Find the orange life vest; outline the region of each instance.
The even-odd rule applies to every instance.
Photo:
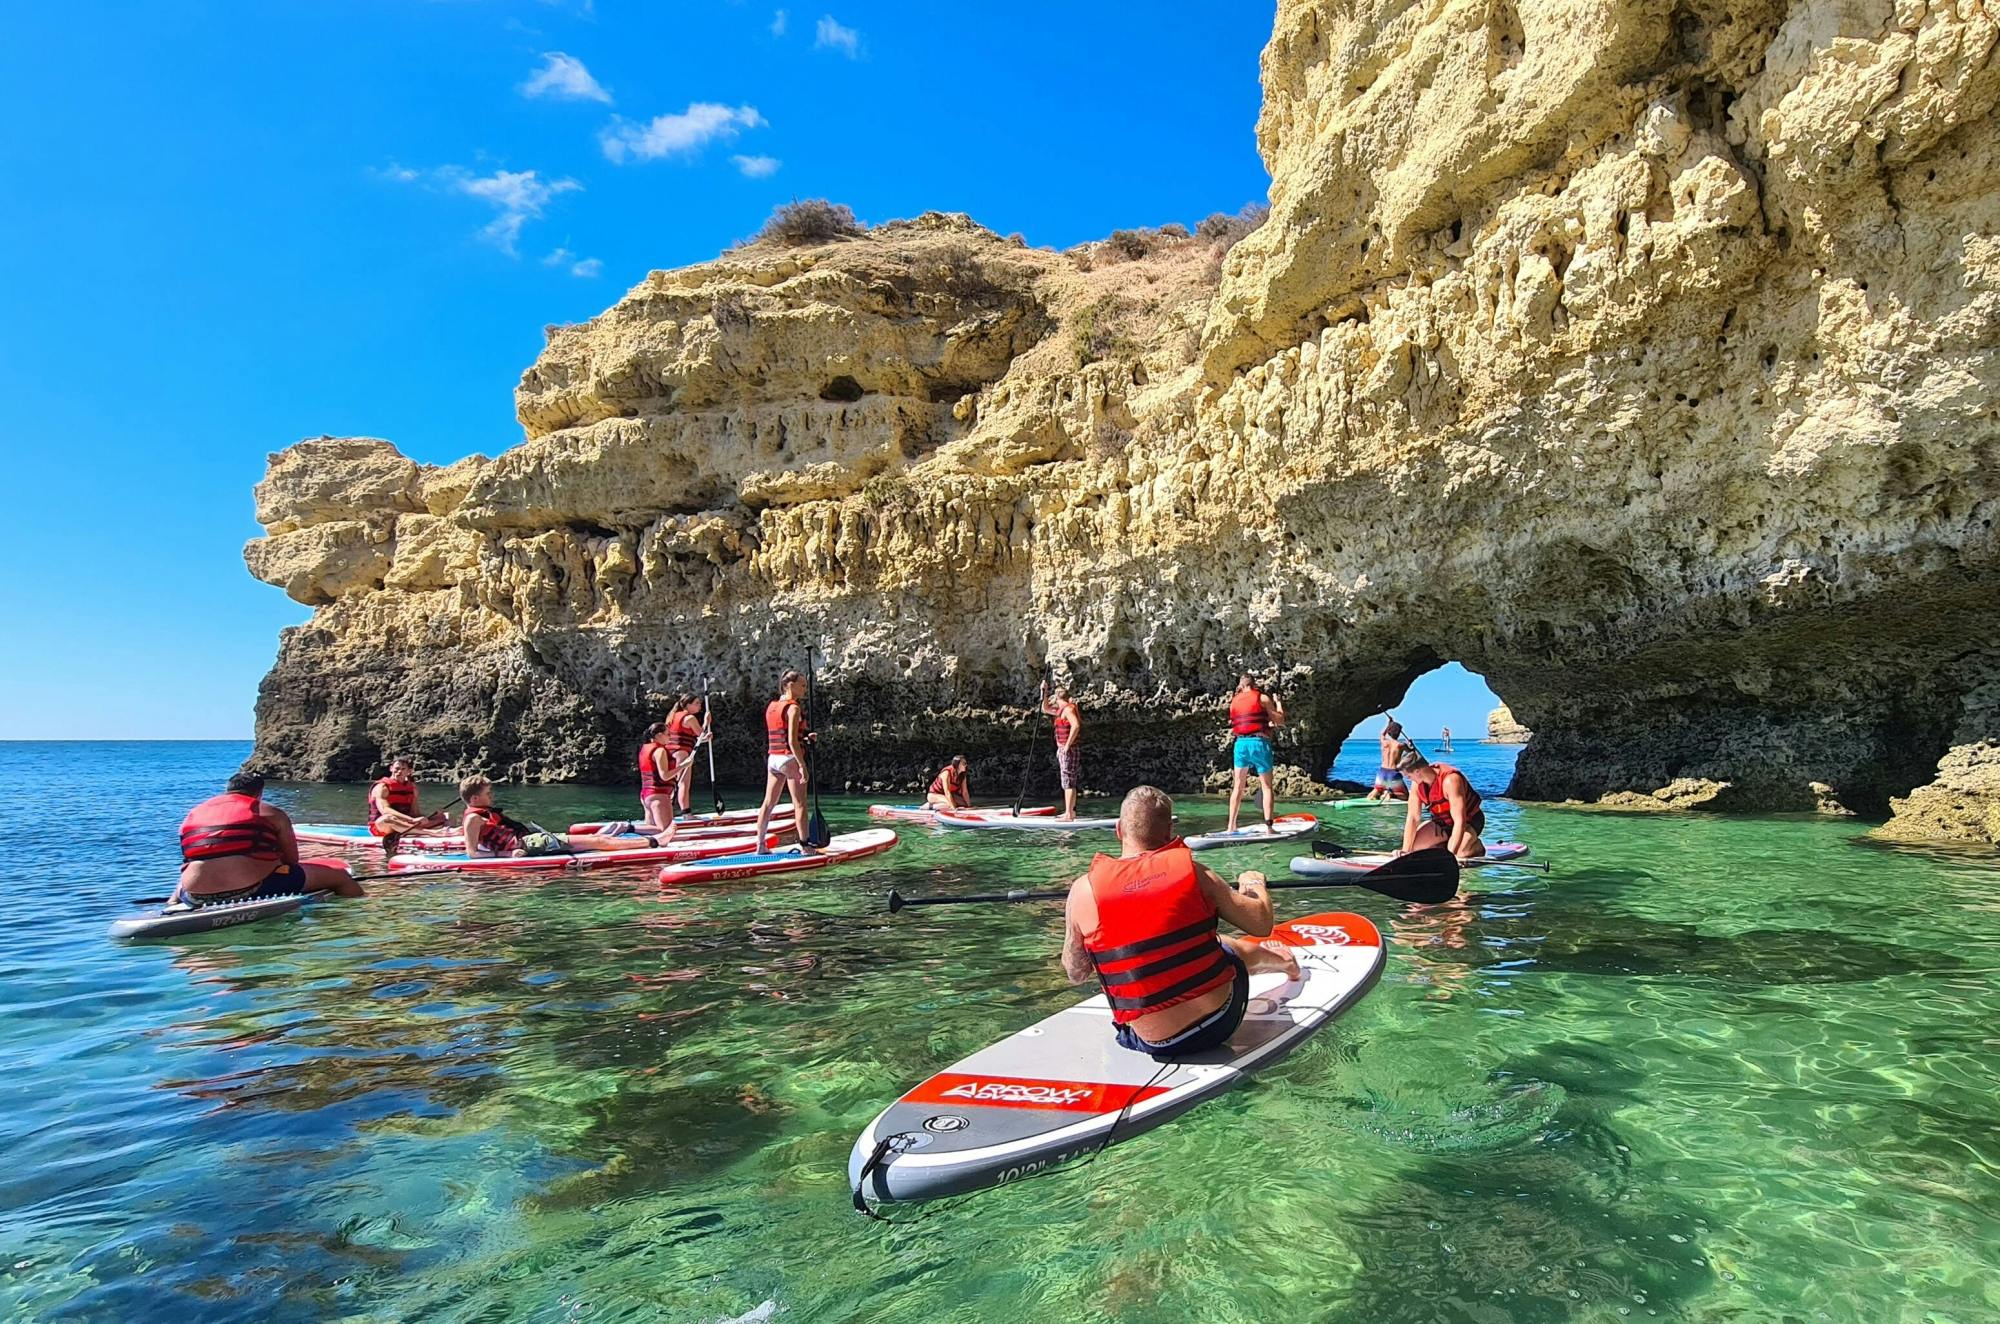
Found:
[[[1446,778],[1455,775],[1466,781],[1466,791],[1469,798],[1467,809],[1469,818],[1481,812],[1481,797],[1455,767],[1439,763],[1431,765],[1437,774],[1427,786],[1421,789],[1421,804],[1433,823],[1442,829],[1449,830],[1453,825],[1452,807],[1445,791]]]
[[[677,756],[690,756],[696,747],[699,725],[698,720],[685,713],[676,713],[668,718],[668,748]]]
[[[1252,688],[1235,694],[1229,709],[1231,729],[1236,736],[1264,735],[1270,728],[1270,719],[1265,709],[1263,695],[1259,690]]]
[[[1063,745],[1068,739],[1073,728],[1069,715],[1072,709],[1070,705],[1066,703],[1058,707],[1053,720],[1054,741],[1059,746]]]
[[[767,751],[770,755],[788,755],[795,753],[790,744],[788,724],[789,712],[798,707],[797,702],[789,698],[781,697],[766,705]],[[802,718],[801,735],[806,730]]]
[[[249,795],[225,793],[203,801],[190,810],[179,829],[184,862],[240,856],[277,863],[280,857],[280,839],[276,828],[259,814],[260,800]]]
[[[656,743],[648,739],[640,748],[638,755],[638,769],[640,781],[640,800],[644,800],[667,794],[667,789],[658,773],[655,758]]]
[[[480,817],[484,823],[480,833],[478,848],[481,852],[497,855],[507,855],[520,846],[520,838],[512,828],[508,826],[504,815],[497,808],[487,807],[471,809],[471,813]]]
[[[928,789],[928,794],[950,794],[961,799],[965,796],[964,785],[965,779],[964,774],[957,773],[951,765],[946,765],[934,778]]]
[[[1089,883],[1097,909],[1097,926],[1082,936],[1117,1022],[1122,1024],[1201,995],[1231,982],[1236,972],[1216,936],[1218,913],[1201,891],[1191,853],[1178,838],[1157,849],[1128,859],[1097,854],[1089,869]]]
[[[389,808],[406,815],[414,815],[417,803],[417,788],[414,782],[396,780],[385,776],[375,783],[375,788],[383,791],[381,799],[387,802]],[[371,827],[379,820],[380,812],[375,795],[369,797],[367,822]]]

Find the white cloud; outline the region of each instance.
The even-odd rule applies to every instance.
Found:
[[[397,183],[415,183],[421,178],[419,171],[393,163],[389,166],[380,168],[374,171],[377,176]]]
[[[861,37],[858,31],[843,25],[828,14],[820,18],[817,24],[815,46],[819,48],[835,49],[842,52],[850,58],[859,58]]]
[[[788,29],[788,11],[779,8],[775,13],[770,26],[770,32],[773,37],[784,37]]]
[[[594,258],[578,259],[574,253],[565,247],[558,247],[542,259],[542,265],[550,267],[566,267],[572,276],[588,279],[601,275],[603,265],[601,259]]]
[[[518,87],[524,97],[560,100],[588,100],[609,104],[613,100],[610,92],[595,79],[580,60],[558,51],[543,53],[543,65]]]
[[[695,102],[678,114],[661,115],[644,124],[617,119],[600,133],[600,144],[607,159],[620,164],[629,159],[650,160],[668,156],[693,154],[715,140],[733,140],[742,130],[763,127],[768,123],[751,105],[731,107],[714,103]]]
[[[543,180],[536,171],[498,171],[486,176],[475,175],[461,167],[447,166],[432,172],[431,178],[443,189],[482,201],[495,209],[498,215],[479,231],[481,237],[510,255],[517,255],[518,238],[527,221],[543,216],[550,202],[560,194],[581,190],[582,185],[571,178]],[[400,170],[393,176],[409,183],[418,178],[417,172]]]
[[[749,178],[758,179],[767,178],[776,173],[782,163],[776,158],[760,155],[751,156],[741,155],[734,155],[731,159],[742,175]]]

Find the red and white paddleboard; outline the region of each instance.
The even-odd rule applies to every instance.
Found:
[[[1292,948],[1302,970],[1296,982],[1276,973],[1252,975],[1249,1012],[1227,1045],[1167,1064],[1117,1045],[1109,1007],[1102,994],[1027,1027],[932,1076],[886,1109],[861,1134],[850,1155],[849,1180],[857,1196],[886,1201],[931,1199],[1015,1181],[1152,1129],[1276,1062],[1369,991],[1385,962],[1381,936],[1369,919],[1333,911],[1279,924],[1272,935]]]
[[[294,837],[302,843],[354,847],[379,847],[382,839],[372,834],[366,825],[356,824],[294,823]],[[399,850],[414,852],[438,850],[463,850],[464,840],[462,832],[454,828],[433,829],[403,835],[398,842]]]
[[[658,847],[615,851],[578,850],[575,854],[561,853],[528,857],[495,856],[467,857],[464,852],[399,854],[388,859],[388,868],[398,871],[577,870],[618,866],[670,864],[740,853],[753,849],[756,843],[752,835],[745,833],[729,837],[689,840],[677,836],[675,841]],[[782,843],[778,833],[767,834],[766,846],[775,849]]]
[[[887,851],[897,843],[896,831],[884,827],[833,836],[822,853],[803,855],[794,847],[708,858],[684,864],[670,865],[659,870],[659,883],[664,887],[729,880],[823,868]]]
[[[675,820],[681,835],[693,830],[738,825],[754,825],[760,812],[759,807],[726,811],[719,815],[713,813],[681,815]],[[582,834],[597,834],[613,820],[602,821],[571,824],[566,831]],[[774,811],[772,818],[774,829],[780,818],[788,822],[791,817],[789,802],[781,802],[780,808]]]
[[[1115,816],[1066,819],[1056,816],[1014,816],[1009,813],[997,815],[962,811],[938,811],[933,819],[937,825],[956,829],[1029,830],[1059,833],[1069,831],[1100,830],[1115,828],[1119,822]]]
[[[1280,842],[1308,835],[1318,829],[1319,821],[1313,814],[1297,813],[1277,816],[1268,827],[1262,823],[1239,827],[1233,831],[1218,831],[1187,837],[1184,844],[1193,852],[1233,846],[1262,844]]]
[[[869,816],[879,820],[935,823],[940,811],[924,805],[897,805],[875,804],[868,807]],[[971,816],[986,817],[1015,817],[1012,806],[1000,807],[988,807],[957,811]],[[1024,817],[1045,817],[1055,815],[1058,811],[1054,805],[1022,808],[1018,815]]]

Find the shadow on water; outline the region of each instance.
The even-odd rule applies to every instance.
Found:
[[[1827,929],[1763,928],[1724,934],[1704,932],[1699,924],[1648,918],[1622,911],[1606,900],[1625,888],[1651,884],[1647,875],[1594,869],[1587,878],[1591,889],[1470,891],[1456,903],[1410,911],[1395,922],[1395,935],[1415,961],[1476,969],[1506,964],[1539,971],[1614,977],[1672,977],[1767,987],[1864,981],[1915,974],[1946,974],[1965,969],[1964,961],[1948,953],[1917,949]]]

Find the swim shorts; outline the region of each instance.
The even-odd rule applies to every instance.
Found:
[[[1389,789],[1397,787],[1407,788],[1407,782],[1403,774],[1394,768],[1379,768],[1375,778],[1374,785],[1377,789]]]
[[[1262,735],[1242,735],[1234,740],[1233,761],[1235,769],[1243,769],[1259,776],[1271,775],[1274,765],[1274,756],[1270,740]]]
[[[260,898],[303,894],[306,890],[307,874],[302,864],[280,865],[273,873],[249,888],[230,893],[201,895],[187,894],[183,896],[184,902],[195,907],[246,901]]]
[[[1236,953],[1225,945],[1222,952],[1236,970],[1230,998],[1220,1008],[1163,1042],[1155,1043],[1143,1039],[1127,1024],[1116,1025],[1117,1043],[1130,1050],[1145,1053],[1160,1061],[1200,1052],[1223,1045],[1239,1026],[1247,1010],[1249,999],[1249,977],[1246,965]]]
[[[806,779],[803,765],[795,754],[776,754],[767,756],[767,768],[770,773],[794,784],[803,785]]]
[[[1066,790],[1080,790],[1080,754],[1076,746],[1072,745],[1066,749],[1057,747],[1056,758],[1061,789]]]

